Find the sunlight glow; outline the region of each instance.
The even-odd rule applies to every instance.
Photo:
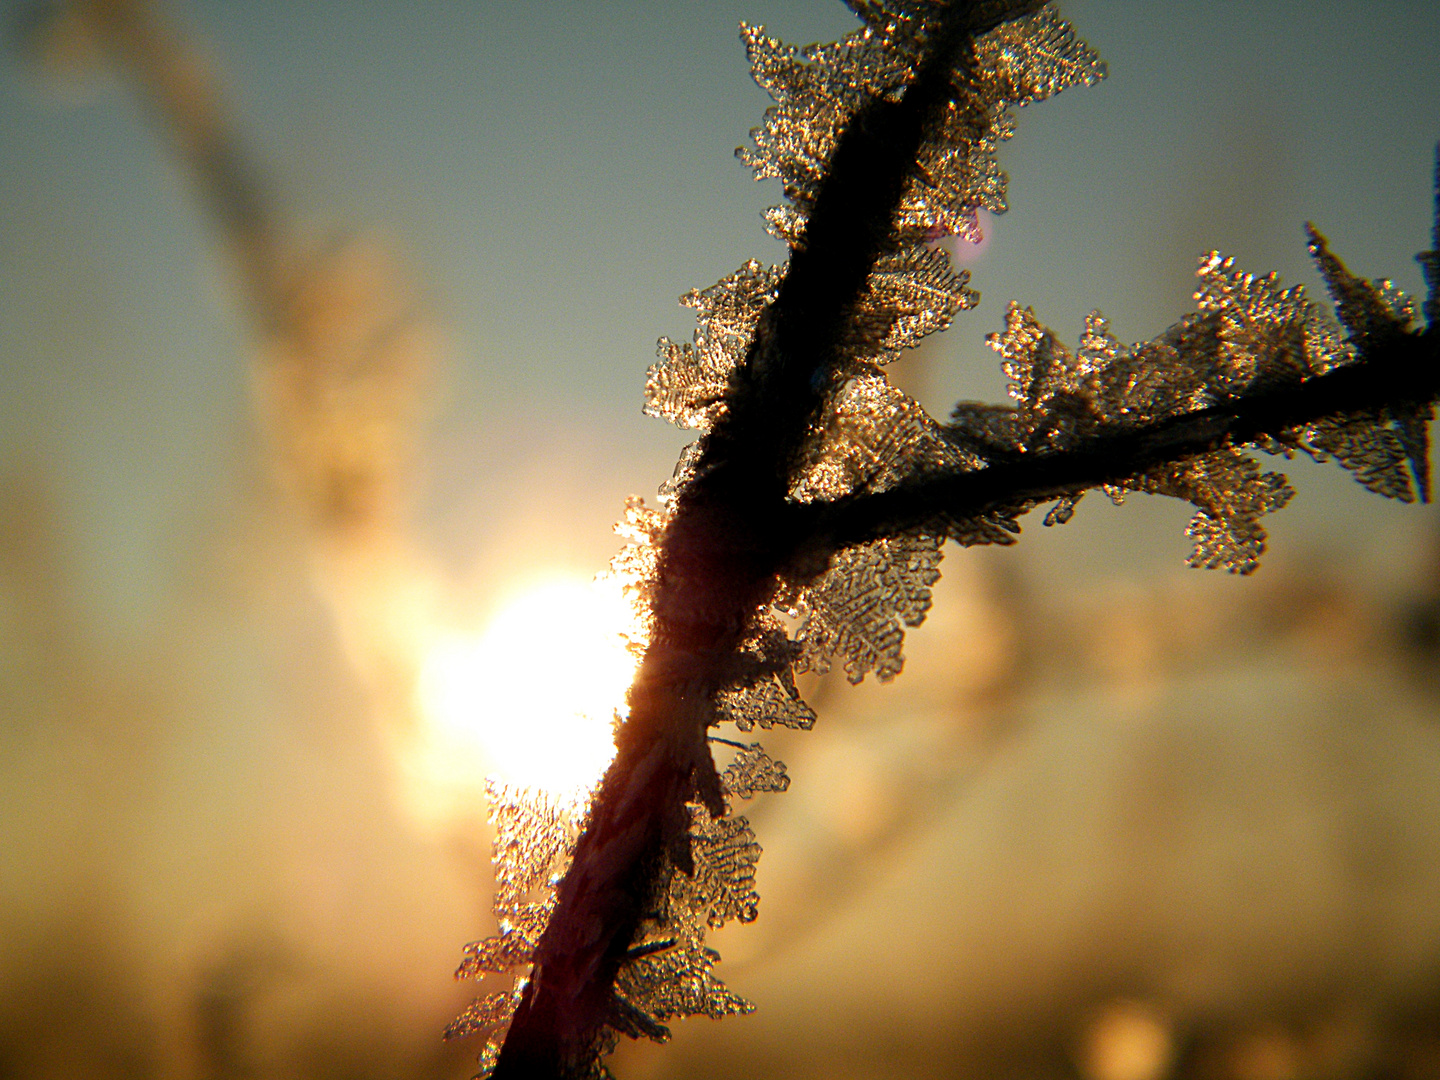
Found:
[[[620,633],[632,620],[626,599],[612,583],[564,579],[547,582],[520,593],[495,614],[481,637],[446,636],[432,648],[421,672],[421,710],[442,737],[468,750],[480,750],[491,774],[511,783],[565,794],[588,788],[598,781],[614,755],[613,716],[625,711],[624,698],[637,664]]]

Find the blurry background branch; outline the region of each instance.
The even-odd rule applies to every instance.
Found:
[[[378,240],[333,235],[316,242],[303,236],[284,211],[278,188],[244,144],[212,65],[160,6],[147,0],[58,0],[32,9],[23,31],[31,53],[56,65],[79,57],[113,64],[127,77],[194,182],[234,268],[235,280],[258,340],[251,372],[258,416],[268,442],[272,470],[313,532],[318,586],[333,609],[338,628],[391,733],[410,727],[420,655],[433,601],[433,572],[410,534],[409,518],[418,484],[415,461],[428,399],[441,365],[438,335],[406,272]]]

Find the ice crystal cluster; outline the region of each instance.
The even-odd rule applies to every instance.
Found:
[[[947,503],[942,496],[892,527],[864,528],[808,561],[783,562],[765,605],[748,616],[738,648],[713,686],[710,747],[727,761],[716,789],[698,780],[683,846],[660,857],[659,880],[616,974],[591,1076],[607,1075],[599,1059],[620,1035],[667,1039],[666,1020],[689,1015],[726,1016],[752,1008],[717,979],[705,930],[757,917],[755,870],[761,848],[733,802],[789,786],[784,767],[756,743],[728,737],[778,726],[809,729],[816,715],[798,694],[795,675],[841,664],[850,681],[893,678],[902,668],[904,631],[925,619],[945,540],[965,545],[1014,543],[1022,513],[1049,502],[1045,525],[1064,524],[1087,489],[1098,486],[1117,503],[1133,492],[1172,496],[1193,504],[1190,565],[1250,573],[1265,547],[1261,518],[1293,496],[1283,475],[1262,471],[1252,452],[1335,460],[1372,491],[1403,500],[1428,497],[1427,403],[1312,413],[1301,423],[1242,425],[1247,410],[1361,361],[1367,350],[1409,333],[1414,307],[1390,285],[1352,277],[1312,229],[1310,247],[1337,307],[1338,321],[1295,288],[1241,271],[1216,252],[1200,260],[1195,311],[1151,342],[1123,345],[1100,312],[1091,313],[1073,350],[1015,302],[991,341],[1009,381],[1011,405],[961,403],[944,423],[888,382],[884,366],[979,300],[937,241],[950,234],[978,240],[977,210],[1004,211],[1006,182],[995,149],[1013,133],[1013,109],[1103,77],[1101,60],[1051,8],[999,0],[966,9],[986,29],[957,52],[942,113],[927,126],[885,239],[855,303],[848,305],[819,408],[786,468],[784,510],[822,510],[945,488],[952,481],[1078,457],[1097,462],[1084,481],[1021,485],[1022,494]],[[741,28],[755,79],[775,101],[739,158],[761,179],[780,179],[787,202],[765,214],[767,230],[798,252],[847,129],[875,102],[900,102],[919,78],[949,6],[939,0],[851,0],[862,27],[838,42],[797,50],[748,25]],[[706,467],[705,438],[726,421],[765,350],[758,346],[791,269],[749,262],[714,285],[681,298],[698,316],[692,343],[661,339],[645,388],[645,412],[699,432],[654,508],[632,499],[618,530],[631,542],[610,567],[644,613],[658,592],[668,531]],[[513,989],[480,997],[449,1033],[491,1031],[481,1070],[493,1067],[588,810],[524,791],[492,787],[499,936],[468,946],[459,975],[519,974]],[[1127,457],[1107,447],[1140,445],[1180,450]],[[1216,436],[1184,442],[1185,432],[1226,419]],[[1430,318],[1440,257],[1429,252]],[[643,652],[649,623],[640,615],[634,646]]]
[[[950,429],[969,445],[986,447],[991,458],[1075,449],[1098,437],[1197,414],[1259,392],[1292,388],[1309,378],[1357,361],[1355,342],[1369,335],[1405,332],[1414,317],[1411,302],[1387,282],[1365,282],[1350,275],[1311,228],[1311,249],[1336,301],[1345,327],[1307,299],[1302,286],[1281,290],[1273,274],[1261,277],[1235,270],[1233,262],[1212,251],[1200,261],[1197,311],[1151,342],[1122,346],[1099,311],[1088,316],[1078,349],[1071,351],[1026,308],[1010,304],[1005,331],[988,339],[1002,358],[1015,409],[963,404],[955,408]],[[1293,491],[1280,473],[1262,473],[1254,457],[1229,444],[1104,485],[1117,503],[1131,490],[1167,495],[1192,502],[1197,509],[1187,531],[1194,542],[1190,565],[1248,573],[1256,569],[1266,536],[1258,518],[1288,503]],[[1332,457],[1371,491],[1406,501],[1428,497],[1427,428],[1429,405],[1406,410],[1389,409],[1327,418],[1277,431],[1254,443],[1259,449],[1288,456],[1299,450],[1321,461]],[[1045,524],[1067,522],[1083,489],[1058,501]]]
[[[975,43],[974,54],[954,76],[955,94],[937,131],[925,142],[900,206],[890,249],[877,260],[844,341],[845,367],[824,426],[813,433],[790,487],[796,500],[832,499],[858,490],[880,491],[921,469],[957,469],[984,463],[912,399],[888,383],[882,367],[979,301],[964,272],[933,241],[948,234],[979,240],[978,209],[1003,212],[1006,178],[995,160],[996,147],[1014,132],[1012,109],[1103,77],[1104,65],[1049,7],[998,26]],[[789,204],[766,211],[766,228],[793,248],[799,241],[841,133],[860,109],[877,97],[898,96],[911,81],[941,3],[853,3],[864,26],[837,42],[797,50],[746,24],[741,30],[756,81],[776,101],[752,136],[755,149],[736,152],[758,179],[780,178]],[[777,606],[802,621],[793,645],[798,669],[826,671],[837,656],[854,683],[871,671],[888,680],[902,668],[903,627],[918,625],[928,609],[946,530],[964,542],[1009,542],[1017,526],[1006,516],[988,515],[938,531],[934,529],[885,538],[841,552],[822,579],[784,593]],[[746,357],[760,314],[775,296],[786,269],[750,262],[715,285],[681,298],[699,314],[693,345],[662,339],[645,387],[647,413],[705,432],[723,408],[731,376]],[[814,716],[797,701],[786,674],[723,697],[724,708],[745,729],[767,721],[807,727]]]
[[[585,803],[582,796],[568,799],[547,792],[510,785],[491,779],[485,786],[494,838],[493,857],[496,885],[493,907],[500,931],[499,935],[466,945],[456,978],[482,978],[487,975],[509,976],[519,971],[511,989],[480,996],[445,1030],[447,1040],[487,1030],[490,1034],[480,1056],[481,1076],[493,1069],[507,1026],[526,984],[525,974],[554,907],[554,886],[568,866],[575,840],[584,821]]]
[[[950,233],[978,240],[977,209],[1003,210],[1005,178],[995,161],[995,147],[1014,130],[1008,109],[1101,76],[1100,62],[1051,9],[997,28],[978,43],[976,71],[939,138],[927,143],[923,165],[907,192],[894,248],[877,263],[844,347],[850,367],[825,427],[816,431],[791,487],[795,500],[814,500],[892,484],[921,465],[956,468],[981,464],[915,402],[888,383],[881,368],[979,299],[934,240]],[[903,627],[919,624],[929,606],[944,534],[933,530],[873,541],[841,553],[823,577],[782,597],[777,606],[801,621],[793,640],[775,615],[758,614],[746,651],[750,672],[717,697],[717,715],[740,732],[780,725],[808,729],[815,717],[794,686],[795,670],[828,670],[832,655],[841,657],[852,682],[871,672],[886,680],[900,671]],[[729,812],[729,801],[787,788],[785,768],[756,744],[716,737],[734,756],[720,774],[728,811],[719,817],[692,803],[691,873],[673,870],[662,908],[647,920],[616,980],[613,1032],[666,1039],[665,1020],[684,1015],[723,1016],[751,1009],[711,973],[718,956],[704,945],[705,930],[758,914],[754,878],[760,849],[746,820]],[[868,100],[901,93],[913,74],[925,28],[924,8],[858,5],[864,26],[837,43],[798,51],[747,25],[741,29],[756,80],[777,102],[752,136],[756,149],[738,153],[759,178],[781,177],[789,204],[766,213],[769,231],[793,245],[799,238],[840,131]],[[661,339],[646,385],[646,412],[704,433],[724,410],[731,378],[750,348],[758,321],[775,296],[786,269],[750,262],[709,288],[689,293],[680,301],[698,313],[693,344]],[[500,935],[468,946],[459,976],[510,973],[530,963],[582,813],[532,793],[492,787]],[[691,479],[684,458],[657,511],[632,500],[619,531],[633,542],[611,568],[642,597],[673,500]],[[491,1031],[480,1065],[489,1071],[524,983],[480,998],[450,1027],[449,1036]],[[1011,522],[973,522],[974,540],[1008,540]]]
[[[662,900],[628,954],[615,982],[608,1038],[597,1050],[596,1076],[604,1075],[598,1059],[611,1050],[618,1035],[668,1040],[664,1021],[680,1016],[702,1015],[717,1018],[752,1011],[753,1005],[727,989],[711,970],[720,957],[705,945],[705,929],[721,927],[729,920],[754,921],[759,899],[755,889],[755,868],[761,850],[744,816],[713,816],[704,806],[690,804],[691,872],[671,874]],[[527,984],[529,967],[555,904],[555,888],[567,868],[588,810],[584,796],[567,798],[492,781],[487,785],[497,885],[494,907],[500,934],[468,945],[455,977],[515,976],[511,988],[479,996],[446,1030],[446,1039],[484,1032],[489,1035],[479,1058],[482,1077],[493,1070],[509,1024]],[[758,743],[729,743],[736,753],[720,777],[725,796],[740,798],[787,789],[789,781],[783,764],[771,758]]]

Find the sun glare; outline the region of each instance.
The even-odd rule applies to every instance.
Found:
[[[587,788],[598,780],[614,755],[612,717],[624,708],[624,697],[637,665],[619,633],[631,620],[626,600],[613,585],[560,579],[523,591],[497,612],[481,637],[449,636],[432,648],[422,671],[420,689],[423,712],[445,741],[481,754],[489,773],[508,782],[564,794]]]

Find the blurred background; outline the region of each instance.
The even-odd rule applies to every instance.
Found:
[[[477,989],[450,981],[462,943],[494,932],[482,777],[504,754],[489,740],[568,668],[578,592],[619,546],[610,529],[628,494],[654,495],[687,437],[639,412],[657,335],[687,340],[694,323],[674,299],[754,258],[780,260],[757,215],[780,195],[731,158],[765,108],[735,35],[742,17],[793,43],[833,39],[854,25],[842,5],[815,0],[489,4],[78,1],[7,7],[0,107],[0,1077],[469,1077],[478,1045],[438,1037]],[[790,765],[792,788],[749,809],[764,847],[761,920],[717,934],[722,978],[760,1007],[746,1019],[680,1022],[670,1046],[626,1045],[613,1064],[622,1078],[1014,1076],[1113,1080],[1440,1077],[1440,524],[1431,508],[1385,504],[1335,469],[1287,463],[1299,497],[1271,521],[1272,551],[1253,579],[1184,570],[1186,507],[1136,497],[1119,509],[1092,495],[1063,529],[1032,522],[1012,550],[950,550],[930,620],[909,636],[907,672],[891,686],[810,680],[817,729],[766,741]],[[1321,295],[1300,227],[1312,218],[1354,271],[1421,291],[1413,253],[1430,246],[1434,149],[1440,134],[1440,9],[1421,1],[1180,5],[1074,0],[1062,9],[1111,66],[1109,80],[1025,110],[1002,156],[1014,208],[960,253],[984,301],[895,372],[939,416],[958,398],[1001,400],[1004,380],[984,340],[1016,298],[1073,343],[1094,306],[1126,341],[1151,338],[1190,309],[1196,258],[1211,247]],[[474,658],[457,688],[436,656]]]

